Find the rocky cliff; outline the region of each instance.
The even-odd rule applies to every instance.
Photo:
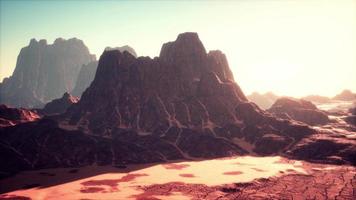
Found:
[[[248,101],[234,80],[226,59],[225,55],[219,51],[212,51],[207,53],[196,33],[186,33],[178,36],[177,41],[164,44],[159,57],[154,59],[143,57],[136,58],[129,53],[117,51],[105,51],[101,57],[95,78],[92,85],[83,93],[81,102],[66,114],[72,125],[77,124],[82,119],[87,119],[89,131],[99,135],[109,135],[113,128],[129,128],[139,131],[161,134],[171,127],[203,129],[213,124],[224,125],[237,121],[233,110],[239,102]],[[97,124],[98,120],[103,123]]]
[[[260,109],[254,104],[249,102],[236,82],[230,69],[225,55],[220,51],[211,51],[207,53],[201,41],[196,33],[185,33],[179,35],[175,41],[164,44],[161,49],[160,56],[153,59],[146,57],[136,58],[127,52],[113,51],[105,51],[101,57],[95,78],[89,88],[84,92],[80,101],[69,109],[59,120],[59,127],[72,130],[81,130],[88,134],[107,137],[118,137],[125,140],[129,137],[139,141],[142,135],[145,138],[156,138],[155,142],[174,147],[182,157],[213,157],[223,155],[251,153],[269,154],[283,150],[289,144],[304,135],[314,132],[307,127],[276,119]],[[299,129],[298,133],[293,132]]]
[[[17,107],[39,107],[53,99],[61,97],[64,92],[71,91],[74,87],[79,72],[83,64],[86,64],[96,59],[94,56],[90,54],[88,49],[81,40],[75,38],[67,40],[59,38],[54,41],[54,44],[47,44],[46,40],[37,41],[33,38],[27,47],[22,48],[18,57],[16,67],[11,77],[4,79],[3,83],[0,84],[0,102],[9,105]]]
[[[82,93],[89,87],[91,83],[94,79],[95,75],[98,65],[98,61],[93,61],[88,64],[83,66],[80,71],[74,88],[72,92],[71,92],[73,96],[81,97]],[[125,46],[113,48],[109,47],[105,48],[105,51],[115,51],[117,50],[123,53],[123,52],[127,51],[128,52],[135,57],[137,57],[135,50],[131,47],[127,45],[125,45]]]

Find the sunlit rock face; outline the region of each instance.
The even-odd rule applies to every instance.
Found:
[[[306,123],[310,125],[318,125],[325,124],[329,122],[328,116],[322,111],[317,108],[314,104],[308,101],[302,99],[286,98],[280,98],[274,103],[268,111],[274,114],[278,117],[286,119],[292,119]]]
[[[40,117],[35,111],[27,110],[29,109],[17,108],[12,108],[2,104],[1,106],[0,104],[0,127],[14,126],[15,125],[21,123],[35,121],[39,119]]]
[[[73,104],[77,103],[79,99],[79,98],[73,96],[66,92],[67,93],[64,93],[62,97],[54,100],[46,104],[44,108],[38,111],[42,114],[47,115],[59,114],[63,113]]]
[[[34,39],[31,40],[30,44],[22,49],[18,57],[16,67],[12,76],[5,80],[3,82],[0,87],[0,102],[9,105],[17,107],[39,107],[53,99],[61,97],[64,92],[71,91],[74,87],[80,69],[83,65],[95,60],[94,56],[90,54],[88,49],[81,40],[75,38],[67,40],[59,38],[54,41],[53,44],[48,45],[46,40],[37,41]]]

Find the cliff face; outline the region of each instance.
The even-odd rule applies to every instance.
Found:
[[[83,65],[78,75],[78,77],[74,88],[71,94],[78,97],[81,97],[82,93],[89,87],[91,83],[94,79],[95,75],[98,65],[98,61],[94,61],[87,64],[88,65]],[[113,48],[109,47],[105,48],[105,51],[118,51],[122,52],[122,53],[126,51],[135,57],[137,57],[135,50],[131,47],[127,45],[125,45],[125,46]]]
[[[184,33],[179,35],[175,41],[164,44],[161,50],[160,56],[153,59],[146,57],[136,58],[127,52],[113,51],[105,51],[100,58],[98,68],[94,80],[88,89],[84,92],[80,101],[68,109],[66,113],[58,117],[59,127],[72,130],[80,130],[88,134],[136,142],[150,140],[143,145],[149,151],[155,150],[168,157],[167,152],[156,146],[167,146],[174,150],[176,158],[187,157],[213,157],[248,153],[269,154],[281,151],[290,143],[314,132],[307,127],[294,124],[286,120],[281,120],[274,118],[248,101],[232,75],[225,55],[219,51],[211,51],[207,53],[197,34],[193,33]]]
[[[54,41],[54,43],[49,45],[45,40],[36,41],[35,39],[32,39],[29,45],[21,50],[17,60],[17,64],[12,76],[5,80],[3,82],[0,87],[0,102],[9,105],[17,107],[40,107],[45,103],[56,98],[59,98],[64,92],[72,90],[76,81],[81,66],[95,60],[95,57],[89,53],[88,49],[81,40],[75,38],[67,40],[59,38]]]
[[[203,129],[212,125],[223,125],[236,122],[236,117],[233,109],[240,103],[246,101],[246,98],[237,84],[235,83],[224,54],[219,51],[206,52],[196,33],[186,33],[178,36],[176,41],[164,44],[159,57],[154,59],[143,57],[136,58],[127,52],[113,51],[105,51],[101,57],[95,78],[91,85],[84,93],[80,102],[68,114],[71,124],[76,124],[83,118],[87,119],[90,131],[100,135],[109,135],[112,128],[131,128],[135,130],[155,133],[159,134],[171,127],[185,127]]]

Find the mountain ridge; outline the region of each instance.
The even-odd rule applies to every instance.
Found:
[[[95,56],[90,53],[83,41],[76,38],[72,38],[67,40],[58,37],[52,44],[47,44],[46,40],[41,40],[31,39],[29,45],[21,49],[17,59],[16,67],[12,75],[4,80],[0,85],[0,103],[5,103],[5,104],[17,107],[26,107],[30,108],[37,107],[42,107],[43,105],[51,100],[61,97],[63,93],[67,92],[72,90],[76,81],[80,69],[83,65],[95,60]]]

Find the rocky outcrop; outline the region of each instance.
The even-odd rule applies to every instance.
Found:
[[[59,121],[60,127],[71,127],[95,135],[109,137],[129,131],[131,134],[151,136],[159,136],[177,146],[184,156],[191,157],[212,157],[222,155],[227,155],[232,152],[240,154],[249,152],[267,154],[281,151],[291,143],[306,134],[314,132],[307,127],[276,119],[269,115],[247,100],[241,89],[236,83],[229,67],[225,55],[219,51],[211,51],[207,53],[196,33],[185,33],[179,35],[175,41],[164,44],[159,57],[153,59],[146,57],[136,58],[127,52],[113,51],[105,51],[100,58],[96,76],[89,88],[83,94],[81,100],[64,114]],[[293,132],[293,128],[300,131],[297,133]],[[222,141],[220,148],[215,147]],[[210,149],[208,156],[206,149]]]
[[[356,100],[356,94],[352,92],[349,90],[343,90],[342,92],[334,97],[332,98],[335,100],[350,101]]]
[[[259,107],[263,109],[267,109],[271,107],[275,101],[279,98],[278,96],[271,92],[268,92],[264,94],[261,94],[257,92],[253,92],[253,93],[247,96],[247,98],[248,100],[253,102],[259,106]]]
[[[162,162],[168,159],[176,159],[183,158],[174,145],[164,141],[159,137],[140,137],[129,133],[118,135],[110,139],[102,137],[87,135],[80,131],[73,131],[60,129],[55,121],[48,119],[43,119],[36,122],[21,124],[4,129],[0,129],[1,138],[0,139],[0,152],[1,158],[7,161],[0,164],[0,179],[22,170],[65,167],[73,167],[84,166],[93,164],[102,165],[122,165],[128,163],[143,163]]]
[[[71,93],[75,96],[80,97],[81,97],[82,93],[89,87],[91,83],[94,79],[98,65],[98,61],[94,61],[87,64],[88,65],[83,65],[79,73],[75,87]],[[114,48],[108,47],[105,48],[105,51],[115,51],[117,50],[123,53],[125,51],[129,53],[135,57],[137,57],[135,50],[131,47],[127,45],[123,46]]]
[[[15,125],[21,123],[35,121],[39,119],[40,117],[36,112],[29,110],[21,108],[12,108],[5,105],[0,105],[0,127],[14,126]]]
[[[58,99],[56,99],[46,104],[44,108],[39,111],[41,114],[46,115],[60,114],[65,112],[71,105],[77,103],[79,99],[80,98],[74,97],[68,93],[64,93],[62,97]]]
[[[123,53],[125,51],[126,51],[135,57],[137,57],[137,54],[135,50],[131,47],[127,45],[119,47],[106,47],[105,50],[106,51],[118,50]]]
[[[273,113],[275,116],[286,119],[292,119],[298,121],[303,122],[310,125],[321,125],[325,124],[329,122],[328,116],[322,111],[318,109],[315,105],[308,101],[301,99],[302,100],[290,98],[280,98],[274,103],[268,111],[269,112]]]
[[[3,83],[0,84],[0,103],[18,107],[40,107],[44,104],[52,100],[60,97],[64,92],[71,91],[74,87],[80,69],[83,65],[95,60],[94,56],[90,54],[88,49],[81,40],[75,38],[67,40],[59,38],[55,40],[53,44],[48,45],[46,40],[37,41],[34,39],[31,40],[29,46],[22,48],[18,57],[16,67],[11,77],[4,79]]]
[[[175,41],[164,44],[158,57],[152,59],[148,57],[135,57],[129,53],[116,50],[105,51],[100,58],[95,78],[83,94],[79,102],[70,106],[64,114],[51,116],[35,123],[20,125],[2,130],[1,144],[6,144],[0,152],[1,157],[12,161],[1,171],[8,171],[14,163],[23,162],[23,169],[33,169],[51,167],[77,166],[92,164],[117,164],[164,161],[175,159],[183,159],[210,158],[226,156],[250,154],[255,155],[268,155],[284,152],[304,137],[316,132],[305,125],[275,118],[254,104],[249,102],[234,79],[225,56],[221,51],[207,52],[196,33],[184,33],[179,35]],[[18,145],[15,138],[26,138],[26,146]],[[31,130],[30,135],[26,130]]]
[[[79,97],[81,97],[82,93],[87,89],[93,80],[94,79],[98,64],[98,61],[93,61],[85,65],[83,65],[80,71],[74,88],[72,92],[71,92],[74,96]]]
[[[109,135],[113,127],[130,128],[157,134],[173,126],[203,129],[211,123],[222,125],[236,121],[233,111],[237,104],[247,100],[239,87],[233,80],[232,74],[227,65],[226,57],[219,51],[207,53],[196,33],[188,33],[179,35],[176,41],[167,43],[163,45],[159,58],[152,59],[145,57],[136,58],[127,52],[113,51],[105,51],[99,61],[97,73],[93,82],[83,95],[81,101],[66,114],[70,124],[76,125],[83,118],[88,119],[88,129],[98,135]],[[79,113],[89,113],[86,117]],[[106,122],[97,125],[97,121]]]

